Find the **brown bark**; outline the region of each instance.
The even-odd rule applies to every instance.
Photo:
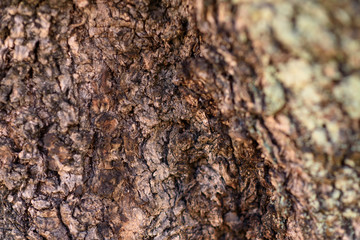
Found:
[[[360,239],[359,173],[360,65],[360,31],[359,4],[355,1],[280,1],[134,0],[130,1],[48,0],[2,0],[0,8],[0,239],[336,239]]]

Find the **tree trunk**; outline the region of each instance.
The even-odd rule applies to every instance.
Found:
[[[336,1],[194,0],[44,0],[0,0],[0,239],[282,239],[360,239],[360,14],[360,4],[355,0]]]

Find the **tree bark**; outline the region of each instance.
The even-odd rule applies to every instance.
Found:
[[[0,0],[0,239],[282,239],[360,239],[360,14],[360,5],[356,0],[335,1],[195,0],[93,0]]]

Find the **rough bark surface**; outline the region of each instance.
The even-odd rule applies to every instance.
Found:
[[[356,1],[325,1],[167,0],[91,0],[0,0],[0,239],[292,239],[360,239],[360,14],[360,4]]]

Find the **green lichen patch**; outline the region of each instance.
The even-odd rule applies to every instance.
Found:
[[[360,117],[360,76],[358,75],[353,75],[349,77],[348,77],[337,86],[336,86],[334,90],[334,94],[336,98],[342,105],[348,114],[352,119],[359,119]]]
[[[266,110],[265,110],[268,115],[272,115],[279,111],[285,104],[285,95],[283,87],[275,77],[274,74],[276,69],[268,67],[264,73],[264,84],[265,88],[264,90],[265,98]]]

